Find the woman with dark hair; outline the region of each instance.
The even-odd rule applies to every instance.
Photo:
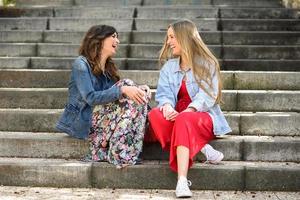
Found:
[[[151,94],[148,86],[138,86],[132,81],[128,79],[121,80],[117,68],[112,59],[116,52],[119,43],[118,34],[115,28],[107,25],[97,25],[90,28],[86,34],[79,49],[79,56],[72,65],[72,70],[69,85],[69,96],[63,113],[56,126],[58,130],[80,139],[88,139],[90,143],[89,151],[83,160],[88,161],[107,161],[115,165],[119,168],[129,165],[136,164],[139,155],[142,150],[148,106]]]

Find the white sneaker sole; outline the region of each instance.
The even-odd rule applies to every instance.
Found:
[[[220,152],[220,154],[218,158],[217,159],[208,161],[210,164],[217,164],[221,162],[223,160],[224,156],[222,152]]]
[[[192,196],[192,194],[178,194],[180,195],[176,194],[176,197],[179,198],[191,198]]]

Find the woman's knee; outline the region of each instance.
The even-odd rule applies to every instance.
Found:
[[[162,114],[162,112],[158,109],[160,108],[155,108],[151,109],[151,110],[148,114],[148,116],[150,120],[154,118],[159,118],[163,117]]]

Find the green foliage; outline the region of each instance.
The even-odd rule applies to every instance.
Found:
[[[6,6],[11,5],[15,5],[16,1],[17,0],[3,0],[3,5]]]

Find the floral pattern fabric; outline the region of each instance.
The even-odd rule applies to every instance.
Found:
[[[106,161],[113,164],[118,168],[121,168],[128,165],[133,165],[137,163],[139,155],[142,152],[143,142],[146,126],[147,114],[149,110],[149,103],[139,105],[128,98],[123,97],[120,100],[103,105],[96,106],[93,111],[92,122],[92,126],[90,130],[89,139],[90,146],[88,154],[83,158],[87,161]],[[117,82],[117,86],[137,86],[132,80],[124,79]],[[139,87],[146,91],[146,99],[148,103],[151,99],[150,89],[144,85]]]

